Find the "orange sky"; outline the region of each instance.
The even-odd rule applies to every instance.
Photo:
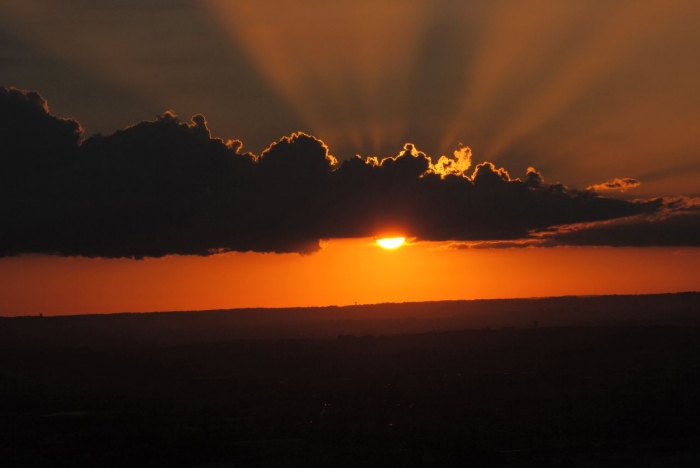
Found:
[[[421,301],[456,299],[521,297],[581,294],[626,294],[700,290],[700,249],[588,247],[466,250],[446,249],[444,243],[418,243],[390,251],[379,248],[371,239],[329,241],[321,252],[312,255],[232,253],[208,257],[176,256],[141,261],[29,256],[0,259],[0,315],[7,316],[43,313],[47,315],[141,311],[188,310],[245,307],[266,307],[344,305],[358,303]]]
[[[627,192],[611,194],[625,199],[700,195],[700,27],[700,2],[689,0],[498,1],[466,0],[321,0],[234,2],[221,0],[56,2],[44,0],[3,0],[0,4],[0,85],[41,92],[56,116],[76,118],[85,127],[84,139],[96,132],[107,134],[172,109],[186,122],[192,114],[204,114],[214,137],[238,139],[256,155],[279,138],[302,130],[324,141],[340,162],[359,154],[366,158],[395,156],[408,141],[436,161],[465,145],[473,150],[473,165],[489,160],[520,178],[530,166],[543,173],[547,183],[560,182],[575,190],[619,178],[640,179]],[[457,250],[440,243],[419,242],[390,252],[381,249],[370,239],[333,239],[315,255],[231,253],[207,257],[179,256],[143,260],[66,258],[30,255],[0,259],[0,315],[45,314],[293,306],[556,295],[672,292],[700,289],[700,249],[572,247],[512,249]]]

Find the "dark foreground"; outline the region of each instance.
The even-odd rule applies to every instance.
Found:
[[[209,466],[427,466],[700,467],[700,329],[692,324],[666,323],[669,315],[659,311],[659,320],[637,322],[496,328],[373,336],[341,335],[331,339],[233,339],[215,342],[173,342],[154,345],[111,341],[108,345],[39,343],[16,336],[0,344],[0,466]],[[689,296],[683,321],[698,315],[697,296]]]

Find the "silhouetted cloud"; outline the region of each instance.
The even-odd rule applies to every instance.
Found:
[[[0,136],[4,152],[10,156],[21,157],[43,157],[58,156],[74,149],[78,143],[83,130],[75,120],[57,118],[50,114],[48,104],[37,92],[0,87]]]
[[[627,218],[590,223],[575,224],[570,226],[562,226],[544,235],[542,239],[544,245],[552,246],[561,245],[600,245],[618,247],[680,246],[693,247],[700,247],[700,199],[680,197],[664,200],[664,208],[651,215],[640,215]]]
[[[38,93],[0,87],[0,191],[4,197],[20,197],[24,195],[41,192],[46,185],[54,182],[56,167],[65,164],[78,147],[82,129],[79,123],[71,119],[60,119],[50,114],[48,104]]]
[[[524,239],[526,240],[506,241],[490,241],[468,242],[453,242],[448,244],[443,248],[460,250],[469,249],[508,249],[534,247],[547,247],[538,239]]]
[[[693,210],[691,202],[655,200],[627,201],[601,196],[590,190],[574,191],[560,184],[548,184],[537,170],[529,167],[523,181],[488,162],[478,164],[471,173],[472,150],[462,146],[451,158],[441,157],[437,163],[409,142],[397,156],[382,159],[354,157],[339,164],[321,140],[301,132],[281,139],[257,156],[243,151],[241,141],[213,138],[204,115],[196,115],[184,123],[170,110],[152,121],[145,121],[106,136],[94,135],[79,143],[81,128],[77,121],[52,117],[45,102],[38,93],[0,88],[0,158],[3,184],[0,188],[0,215],[5,222],[0,235],[0,256],[24,253],[137,258],[175,254],[205,255],[226,251],[289,252],[310,253],[318,250],[320,239],[373,236],[396,231],[423,240],[531,242],[535,233],[551,232],[549,242],[578,244],[584,241],[555,227],[643,216],[651,223],[673,218],[673,213]],[[663,240],[648,239],[648,245],[666,245]],[[603,238],[591,242],[609,246]]]
[[[577,246],[644,247],[660,246],[673,247],[700,247],[700,198],[677,197],[661,200],[664,207],[651,214],[644,214],[609,220],[569,224],[533,231],[526,239],[510,240],[452,242],[445,248],[462,249],[500,249],[538,247]]]

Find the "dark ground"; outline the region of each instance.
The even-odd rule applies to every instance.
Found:
[[[0,319],[0,467],[62,466],[427,466],[698,467],[700,458],[700,294],[652,296],[619,296],[607,298],[562,298],[533,301],[487,301],[301,310],[297,312],[266,311],[233,320],[236,311],[179,314]],[[348,333],[360,330],[373,332],[373,336]],[[257,339],[242,339],[241,329]],[[537,329],[531,317],[539,317]]]

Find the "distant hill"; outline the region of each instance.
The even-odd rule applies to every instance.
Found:
[[[409,303],[392,303],[369,305],[271,309],[239,309],[184,312],[130,313],[50,317],[22,317],[0,318],[0,348],[46,346],[73,346],[168,345],[241,339],[270,339],[335,338],[339,335],[387,335],[470,329],[513,327],[521,328],[564,326],[635,325],[669,325],[700,326],[700,292],[670,294],[597,296],[582,297],[574,296],[531,299],[476,300]]]

